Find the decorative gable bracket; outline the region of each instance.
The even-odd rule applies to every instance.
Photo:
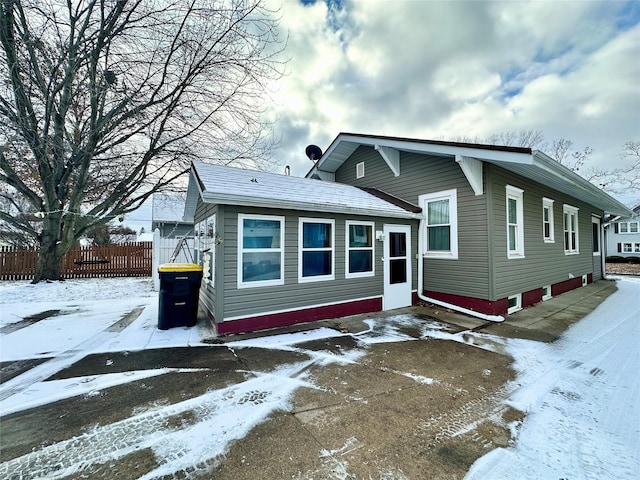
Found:
[[[476,196],[483,195],[483,162],[471,157],[467,157],[457,154],[456,153],[455,160],[460,166],[463,172],[474,192]]]
[[[388,147],[384,147],[376,144],[374,147],[376,151],[378,151],[389,167],[392,171],[395,177],[398,177],[400,174],[400,155],[399,151],[393,148]]]

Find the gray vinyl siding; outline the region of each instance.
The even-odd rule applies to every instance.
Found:
[[[400,152],[400,176],[395,177],[378,152],[369,147],[360,147],[354,153],[336,172],[336,182],[344,183],[362,187],[373,187],[417,205],[419,195],[453,189],[457,189],[458,235],[458,260],[424,258],[424,290],[479,298],[489,299],[489,283],[490,273],[487,207],[486,202],[486,195],[476,196],[459,166],[452,157],[430,156],[404,152]],[[359,161],[365,163],[365,177],[356,179],[356,165]]]
[[[485,173],[491,184],[489,188],[494,230],[492,243],[493,249],[495,286],[491,295],[491,300],[495,300],[560,282],[594,272],[594,262],[592,240],[592,213],[602,216],[603,212],[562,192],[556,191],[511,173],[492,165],[485,164]],[[507,259],[506,190],[507,185],[523,189],[524,251],[524,258]],[[578,208],[578,236],[579,254],[565,255],[564,250],[563,213],[564,203]],[[542,223],[542,200],[543,196],[554,200],[553,208],[554,226],[554,243],[545,243],[543,238]]]
[[[361,278],[345,278],[345,221],[375,221],[374,231],[383,229],[383,224],[411,224],[410,220],[387,219],[348,215],[329,214],[237,206],[223,206],[218,213],[218,222],[223,233],[223,241],[217,252],[217,265],[219,272],[224,272],[221,282],[215,284],[224,288],[224,302],[220,316],[216,317],[218,321],[236,317],[266,314],[280,311],[348,301],[383,295],[383,287],[382,243],[374,240],[374,276]],[[284,266],[284,285],[237,288],[238,277],[237,267],[238,257],[238,214],[272,215],[285,217]],[[334,280],[298,283],[298,225],[300,217],[330,219],[335,220],[335,263]],[[412,222],[412,249],[416,249],[417,233],[417,222]],[[205,301],[212,302],[212,298],[208,296]],[[416,279],[414,274],[413,284],[415,289]]]

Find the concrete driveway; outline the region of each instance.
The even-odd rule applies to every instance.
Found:
[[[615,282],[601,281],[518,312],[500,324],[485,322],[429,305],[389,312],[315,323],[274,331],[212,339],[212,346],[91,355],[55,375],[51,380],[86,376],[106,372],[161,368],[183,369],[173,373],[109,388],[98,395],[72,398],[2,417],[1,478],[190,478],[194,476],[221,479],[369,479],[461,479],[475,460],[496,447],[507,446],[523,415],[504,404],[514,387],[514,374],[501,338],[517,338],[548,342],[555,340],[567,327],[588,313],[616,290]],[[209,431],[191,439],[186,448],[173,454],[176,462],[190,458],[188,467],[164,471],[167,460],[158,458],[157,451],[145,442],[160,430],[168,436],[197,426],[202,416],[214,415],[235,386],[254,378],[264,383],[286,381],[294,376],[299,383],[287,399],[287,408],[272,410],[267,419],[246,432],[236,432],[236,440],[221,454],[212,455],[197,442],[214,442],[237,424],[212,423]],[[299,342],[292,346],[265,346],[264,339],[323,327],[334,329],[341,335]],[[270,400],[266,389],[255,387],[234,399],[236,408],[265,406]],[[178,406],[161,418],[141,414],[159,406]],[[230,392],[206,403],[188,404],[218,390]],[[292,366],[298,369],[292,377],[279,374]],[[107,454],[122,448],[126,455]],[[439,335],[425,336],[427,329]]]

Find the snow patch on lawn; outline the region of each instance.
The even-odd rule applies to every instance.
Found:
[[[309,359],[268,372],[248,372],[246,381],[172,405],[157,405],[114,424],[99,426],[77,438],[60,442],[0,464],[0,478],[11,478],[26,465],[29,477],[62,478],[92,464],[103,463],[149,447],[155,454],[160,464],[143,478],[207,472],[216,467],[232,444],[277,411],[288,411],[293,393],[302,386],[314,388],[306,374],[309,366],[358,362],[371,344],[417,340],[407,332],[418,332],[419,337],[454,341],[513,356],[517,378],[507,404],[528,413],[513,447],[497,449],[477,461],[467,475],[467,479],[633,478],[640,467],[640,394],[637,367],[640,363],[640,282],[634,278],[618,281],[618,290],[595,311],[566,332],[560,340],[552,344],[502,338],[471,331],[457,332],[441,324],[405,314],[367,320],[368,330],[352,336],[359,348],[304,349],[304,342],[328,340],[351,335],[327,328],[229,342],[224,349],[261,348],[301,352]],[[203,345],[224,348],[203,342],[210,333],[200,327],[157,330],[158,299],[149,279],[98,279],[48,283],[0,282],[1,326],[13,324],[45,310],[61,310],[57,314],[0,336],[0,362],[53,357],[37,368],[48,374],[92,353]],[[95,395],[103,389],[171,371],[194,371],[189,369],[158,369],[48,381],[35,375],[25,384],[28,372],[0,385],[1,415],[79,395]],[[134,308],[142,309],[140,316],[121,329],[111,328]],[[435,380],[405,372],[395,372],[427,385]],[[347,465],[338,461],[339,451],[330,451],[328,459],[341,466],[347,476]],[[178,427],[171,419],[183,422]]]

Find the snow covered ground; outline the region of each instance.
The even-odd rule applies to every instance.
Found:
[[[127,351],[176,346],[207,345],[211,348],[233,348],[254,347],[305,352],[310,360],[288,365],[267,373],[253,372],[244,382],[172,405],[158,405],[112,425],[98,426],[82,437],[55,444],[0,464],[0,478],[9,478],[21,472],[22,465],[37,465],[40,471],[29,470],[30,477],[60,478],[89,464],[123,456],[140,447],[151,447],[161,465],[143,478],[156,478],[189,468],[205,458],[218,459],[232,444],[277,410],[290,408],[288,403],[299,386],[312,386],[304,371],[309,365],[358,362],[364,350],[343,351],[339,353],[308,351],[295,346],[311,339],[345,335],[331,329],[318,329],[302,333],[268,336],[221,346],[202,342],[208,331],[198,328],[174,328],[164,332],[157,329],[157,297],[148,279],[102,279],[31,285],[27,282],[0,282],[0,361],[48,359],[38,366],[0,385],[0,416],[78,395],[95,395],[108,387],[181,370],[159,369],[106,374],[51,381],[42,380],[92,353]],[[479,333],[452,334],[439,325],[406,315],[366,321],[372,328],[356,337],[362,344],[415,340],[399,332],[401,326],[414,325],[421,329],[422,338],[433,337],[505,350],[513,357],[518,375],[508,403],[528,414],[512,447],[496,449],[478,460],[467,474],[467,479],[632,479],[640,469],[640,279],[619,279],[618,291],[587,317],[572,327],[554,344],[494,337]],[[189,428],[167,431],[163,419],[187,410],[197,411],[197,421]],[[124,329],[110,328],[135,308],[142,313]],[[49,310],[59,310],[57,314],[33,323],[25,318]],[[128,436],[116,439],[113,433],[125,428]],[[65,466],[52,473],[51,463]],[[108,451],[95,447],[100,444],[111,445]]]

